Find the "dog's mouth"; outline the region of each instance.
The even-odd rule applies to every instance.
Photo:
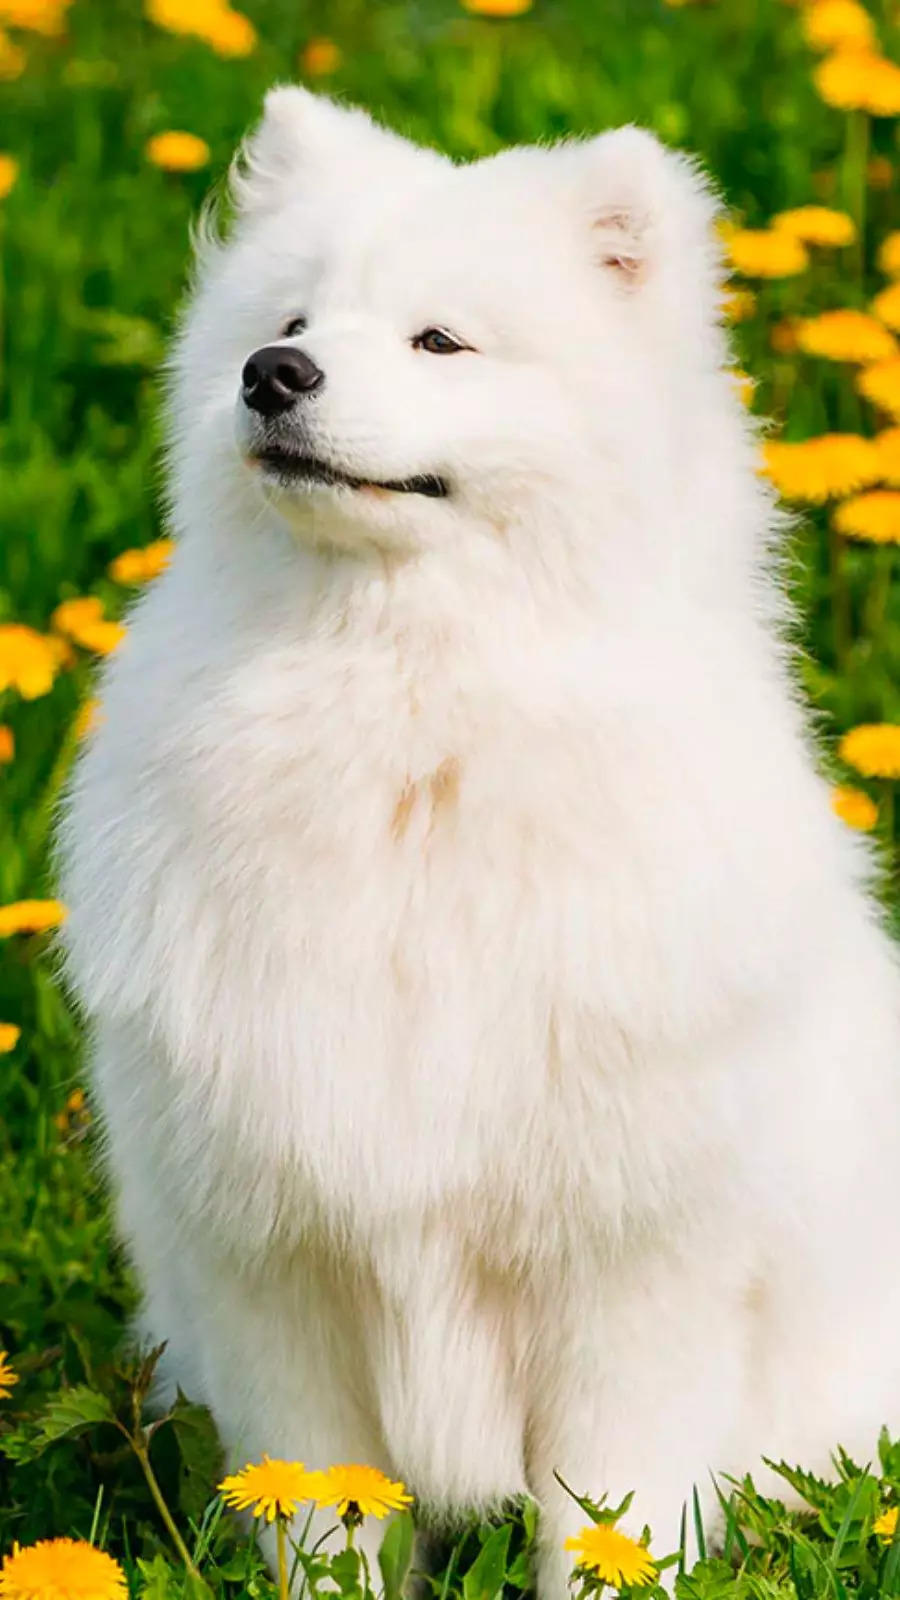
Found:
[[[310,456],[272,446],[267,446],[253,454],[252,459],[284,485],[296,485],[305,483],[356,490],[374,490],[394,493],[417,494],[432,498],[444,498],[450,493],[446,480],[436,474],[422,474],[399,480],[378,480],[361,478],[348,474],[331,464]]]

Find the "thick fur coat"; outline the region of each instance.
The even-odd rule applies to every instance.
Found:
[[[236,219],[227,244],[206,243],[175,355],[169,407],[174,562],[141,601],[104,681],[102,723],[80,760],[61,834],[69,970],[92,1024],[94,1077],[122,1230],[144,1288],[146,1330],[167,1342],[168,1378],[211,1405],[233,1459],[365,1460],[403,1478],[437,1514],[530,1491],[543,1505],[542,1600],[564,1595],[563,1538],[583,1521],[552,1475],[596,1495],[636,1490],[631,1526],[652,1523],[657,1549],[672,1548],[691,1484],[707,1499],[710,1469],[755,1469],[762,1452],[822,1468],[837,1442],[869,1458],[881,1423],[900,1423],[900,1282],[881,1240],[900,1205],[900,1031],[896,959],[869,895],[863,848],[833,816],[786,666],[771,558],[775,520],[718,326],[714,202],[696,169],[636,129],[457,166],[301,89],[277,89],[235,177]],[[272,344],[303,352],[323,379],[273,419],[240,398],[244,362]],[[262,459],[271,442],[319,465],[316,479]],[[434,327],[465,348],[430,347]]]

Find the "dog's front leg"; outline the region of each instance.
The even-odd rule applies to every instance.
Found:
[[[741,1458],[748,1406],[747,1380],[752,1311],[746,1303],[746,1279],[738,1261],[685,1238],[676,1245],[636,1251],[623,1266],[579,1275],[547,1297],[531,1380],[527,1465],[529,1484],[542,1508],[538,1591],[541,1600],[563,1600],[574,1558],[564,1541],[587,1523],[588,1517],[556,1480],[556,1471],[575,1492],[616,1504],[632,1490],[635,1498],[620,1528],[637,1539],[646,1523],[652,1528],[652,1551],[661,1557],[677,1549],[683,1504],[690,1505],[695,1485],[708,1532],[714,1533],[717,1503],[709,1472],[754,1466]]]

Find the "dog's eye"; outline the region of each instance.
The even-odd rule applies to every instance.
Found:
[[[307,324],[307,319],[302,316],[297,316],[289,321],[282,330],[281,337],[287,338],[296,336],[306,330]]]
[[[429,327],[415,337],[412,342],[414,349],[421,349],[434,354],[448,354],[471,349],[463,340],[448,330],[438,327]]]

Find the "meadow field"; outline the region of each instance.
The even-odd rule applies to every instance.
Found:
[[[189,274],[189,224],[275,80],[297,80],[360,102],[393,126],[467,160],[514,142],[544,140],[633,120],[700,154],[719,184],[726,210],[721,237],[734,274],[722,312],[733,326],[735,382],[765,427],[759,459],[797,515],[786,537],[785,579],[796,611],[797,678],[817,714],[823,762],[845,823],[872,833],[888,912],[896,920],[897,828],[893,785],[900,776],[900,12],[898,0],[678,0],[246,0],[239,11],[218,0],[0,0],[0,1332],[0,1597],[7,1600],[283,1595],[289,1565],[310,1590],[364,1597],[370,1588],[352,1542],[357,1518],[406,1503],[397,1484],[301,1474],[290,1462],[232,1485],[231,1502],[267,1506],[280,1530],[296,1505],[334,1503],[348,1546],[333,1563],[284,1542],[281,1577],[266,1576],[251,1532],[233,1520],[216,1488],[223,1471],[210,1418],[186,1395],[169,1418],[150,1420],[144,1404],[154,1357],[124,1343],[135,1289],[115,1240],[94,1156],[96,1133],[82,1063],[82,1029],[59,981],[52,933],[66,913],[55,897],[50,850],[55,806],[79,741],[102,712],[91,688],[99,660],[121,643],[130,598],[163,567],[168,553],[160,491],[158,374]],[[745,1483],[719,1485],[727,1508],[725,1546],[710,1549],[687,1501],[693,1551],[674,1579],[679,1600],[900,1596],[900,1447],[885,1434],[872,1464],[836,1459],[832,1484],[788,1472],[808,1509],[793,1513]],[[535,1509],[525,1505],[494,1523],[471,1522],[438,1553],[434,1596],[481,1600],[527,1592]],[[631,1544],[614,1526],[621,1509],[585,1502],[586,1544],[573,1554],[577,1595],[612,1587],[661,1596],[659,1562],[672,1553]],[[370,1587],[390,1600],[404,1592],[412,1523],[402,1510]],[[885,1218],[884,1271],[896,1271],[895,1219]],[[691,749],[688,767],[702,784],[705,752]]]

